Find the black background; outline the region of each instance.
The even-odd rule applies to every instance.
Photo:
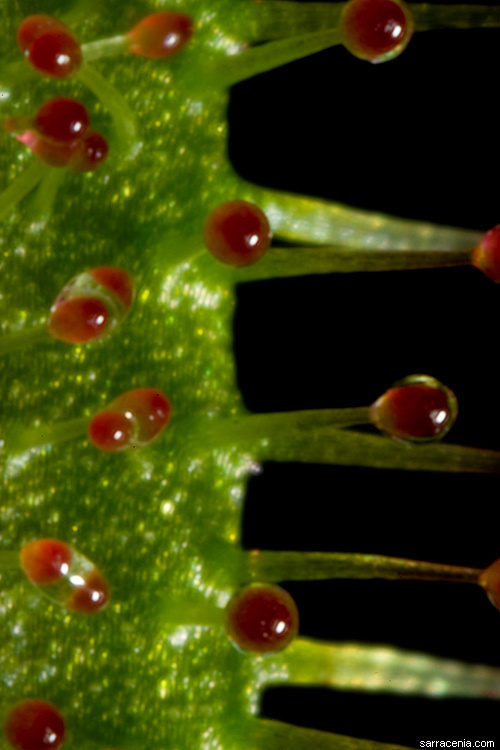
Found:
[[[499,222],[497,98],[500,31],[441,31],[417,35],[400,59],[376,66],[356,60],[339,47],[234,87],[232,94],[230,156],[239,174],[257,183],[407,217],[485,230]],[[448,442],[500,449],[499,422],[497,328],[500,289],[472,268],[445,270],[338,275],[246,284],[239,288],[235,331],[239,381],[247,407],[256,412],[367,405],[396,380],[415,371],[433,375],[455,390],[461,411]],[[249,484],[243,541],[248,548],[330,550],[374,553],[484,567],[500,556],[497,477],[396,472],[294,464],[268,464]],[[301,634],[320,639],[390,644],[472,662],[500,665],[500,617],[478,587],[414,582],[330,582],[284,583],[296,599],[301,613]],[[344,734],[415,746],[425,739],[500,739],[496,701],[437,700],[308,689],[271,689],[264,698],[262,714],[282,720]]]

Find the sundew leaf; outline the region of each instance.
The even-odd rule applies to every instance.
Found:
[[[216,420],[246,414],[236,383],[232,335],[235,298],[230,274],[201,253],[200,231],[209,208],[248,190],[229,165],[227,154],[227,91],[210,73],[210,65],[244,50],[243,3],[185,1],[177,5],[197,19],[197,34],[179,58],[162,63],[125,55],[90,61],[91,70],[68,82],[37,78],[20,59],[14,35],[24,15],[42,10],[32,2],[2,2],[1,51],[6,61],[0,109],[3,117],[31,114],[44,99],[61,93],[82,99],[91,113],[92,125],[110,137],[110,158],[101,170],[88,176],[41,170],[42,182],[2,213],[1,299],[2,333],[6,335],[42,324],[53,300],[68,280],[85,269],[109,263],[129,269],[138,283],[134,309],[114,335],[88,346],[70,347],[48,340],[2,356],[2,422],[0,430],[2,471],[1,588],[0,708],[4,712],[18,700],[35,695],[56,703],[68,724],[67,747],[170,748],[246,747],[253,742],[248,717],[258,712],[262,687],[271,673],[275,682],[286,678],[286,665],[244,657],[229,643],[221,625],[223,606],[246,576],[240,547],[243,500],[248,476],[256,470],[257,441],[217,445]],[[29,449],[22,438],[52,425],[91,416],[125,390],[148,386],[167,393],[172,403],[172,419],[163,437],[147,448],[117,455],[101,454],[82,436]],[[92,560],[105,574],[113,593],[109,608],[95,617],[78,616],[51,602],[11,563],[24,543],[40,537],[62,538]],[[143,15],[163,5],[78,2],[70,6],[56,1],[44,4],[42,9],[66,20],[84,44],[125,32]],[[3,191],[33,169],[33,156],[5,132],[0,156]],[[264,730],[255,734],[256,744],[266,743]]]
[[[198,262],[178,264],[178,255],[200,231],[207,209],[234,192],[237,182],[225,159],[227,92],[208,89],[201,96],[187,97],[185,84],[175,81],[177,66],[128,56],[99,62],[99,74],[125,98],[137,122],[137,142],[122,144],[104,100],[100,103],[79,79],[61,83],[35,77],[27,69],[12,86],[6,78],[2,112],[11,116],[33,112],[41,101],[57,93],[76,96],[88,106],[94,126],[110,135],[111,156],[101,172],[87,176],[65,174],[51,206],[43,206],[53,172],[46,168],[40,187],[11,208],[2,232],[2,321],[5,334],[43,322],[56,295],[72,276],[98,265],[114,265],[128,269],[137,281],[137,303],[118,334],[91,346],[72,347],[50,340],[2,360],[2,448],[3,478],[2,549],[15,552],[34,537],[62,538],[104,570],[113,594],[109,609],[94,620],[69,613],[45,598],[15,569],[2,574],[2,707],[30,695],[42,695],[58,705],[70,728],[69,746],[197,747],[206,733],[218,737],[225,716],[245,714],[257,698],[247,693],[248,677],[237,665],[239,658],[220,627],[218,614],[236,583],[234,561],[249,456],[208,443],[190,454],[190,424],[203,435],[203,422],[212,415],[242,412],[241,400],[235,386],[231,328],[234,298],[221,273],[212,267],[208,283]],[[147,450],[112,456],[98,452],[85,437],[11,455],[8,439],[14,429],[30,429],[92,414],[123,391],[145,386],[159,389],[170,397],[173,411],[170,434]],[[52,8],[51,12],[77,24],[80,41],[106,37],[128,29],[138,14],[135,8],[81,6]],[[5,133],[2,154],[3,188],[30,167],[33,157]],[[2,51],[17,63],[15,31],[23,16],[15,4],[3,3]],[[187,70],[197,70],[208,49],[202,32],[186,56]],[[194,3],[188,10],[201,18],[202,5]],[[216,630],[199,627],[215,619]]]

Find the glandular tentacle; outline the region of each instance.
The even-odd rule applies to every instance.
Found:
[[[307,410],[292,412],[249,414],[216,421],[210,430],[223,445],[238,441],[242,444],[258,441],[263,445],[280,438],[284,432],[289,435],[291,442],[302,434],[308,434],[313,442],[320,436],[345,428],[371,424],[379,431],[399,441],[422,442],[443,439],[452,427],[458,415],[458,402],[452,390],[431,376],[416,374],[398,381],[373,403],[368,407],[350,407],[337,409]]]
[[[262,4],[244,3],[240,14],[241,32],[242,36],[253,42],[259,42],[277,38],[289,37],[308,31],[315,31],[328,27],[333,28],[339,24],[342,11],[347,3],[303,3],[290,1],[270,0]],[[415,21],[416,31],[423,31],[442,28],[468,29],[473,28],[496,28],[500,26],[500,14],[498,8],[490,5],[458,4],[411,3],[411,8]]]
[[[8,454],[15,455],[40,447],[79,438],[87,437],[96,449],[109,453],[133,450],[144,447],[156,440],[166,427],[172,414],[169,399],[160,391],[154,388],[140,388],[123,393],[112,401],[109,406],[90,417],[81,417],[48,425],[43,425],[25,430],[14,430],[5,437],[5,446]]]
[[[237,440],[242,449],[253,450],[256,459],[260,461],[292,461],[310,463],[367,466],[365,467],[448,472],[500,473],[500,452],[450,444],[434,443],[413,444],[344,428],[359,424],[366,424],[369,420],[369,406],[350,409],[286,412],[246,415],[228,419],[211,420],[206,423],[199,423],[195,433],[190,436],[194,444],[203,449],[212,445],[215,439],[222,446]]]
[[[126,270],[111,266],[100,266],[77,275],[65,285],[50,308],[46,324],[30,327],[0,337],[0,356],[6,355],[42,341],[57,340],[70,344],[88,343],[108,335],[119,327],[130,310],[135,294],[134,279]],[[33,221],[29,230],[33,233],[38,233],[46,223],[51,203],[60,184],[59,171],[46,173],[33,202]]]

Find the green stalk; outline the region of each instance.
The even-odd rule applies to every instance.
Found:
[[[400,442],[384,436],[352,431],[343,428],[369,423],[369,407],[332,409],[245,415],[228,419],[216,419],[204,421],[195,418],[179,428],[180,439],[186,445],[210,448],[214,445],[221,447],[237,444],[244,450],[253,450],[258,461],[273,461],[347,465],[354,465],[377,468],[449,472],[500,473],[500,452],[466,447],[438,442],[417,444]]]
[[[40,181],[46,172],[48,168],[36,158],[18,177],[14,179],[0,195],[0,222],[12,214],[13,210],[21,200],[33,190]]]
[[[442,5],[427,3],[410,5],[415,19],[416,31],[423,31],[442,28],[469,29],[476,28],[500,28],[500,8],[491,6],[470,4]]]
[[[210,75],[217,86],[226,87],[294,61],[331,47],[341,43],[341,37],[338,29],[328,29],[281,40],[274,41],[258,46],[252,47],[235,57],[231,56],[213,63],[210,69]]]
[[[420,580],[477,584],[481,569],[388,557],[379,555],[330,552],[307,552],[252,550],[247,553],[248,575],[259,581],[302,580],[314,580],[339,578],[346,579],[374,579],[379,578],[391,580]]]
[[[297,36],[310,32],[322,31],[327,28],[331,29],[337,27],[343,3],[295,2],[291,0],[271,0],[265,3],[249,2],[243,2],[235,29],[242,37],[254,42],[258,42]]]
[[[386,646],[357,643],[326,643],[303,638],[299,638],[281,654],[274,657],[267,671],[268,677],[262,677],[267,686],[285,681],[293,685],[321,685],[338,689],[412,696],[450,698],[477,698],[496,699],[500,690],[500,669],[496,667],[462,663],[457,661]],[[280,667],[286,678],[280,679]]]
[[[309,433],[307,430],[290,433],[280,443],[270,440],[260,451],[260,460],[293,461],[324,464],[355,465],[376,468],[447,472],[500,473],[500,452],[478,449],[443,443],[412,444],[399,442],[382,436],[358,433],[332,428],[322,428]]]
[[[14,455],[22,453],[31,449],[79,438],[86,436],[89,420],[86,416],[50,425],[44,425],[28,429],[23,431],[14,429],[5,439],[5,448],[7,455]]]
[[[85,63],[78,72],[78,78],[90,89],[112,116],[118,146],[117,150],[121,156],[130,159],[136,156],[138,145],[138,135],[136,117],[130,106],[115,86],[106,79],[96,70]]]
[[[46,325],[44,324],[25,329],[0,336],[0,357],[22,350],[41,341],[53,341],[49,333]]]
[[[240,747],[246,750],[285,750],[337,750],[403,750],[400,745],[391,744],[354,738],[322,731],[289,725],[278,721],[266,719],[259,719],[247,728],[247,735]]]
[[[396,218],[375,212],[356,209],[340,204],[307,197],[292,195],[248,184],[242,196],[260,206],[268,216],[277,238],[291,241],[354,248],[376,248],[380,251],[391,250],[422,251],[471,251],[480,241],[484,233],[477,231],[437,225],[420,221]]]
[[[309,274],[342,273],[409,270],[465,266],[470,265],[471,249],[457,250],[381,250],[377,247],[371,248],[314,246],[310,247],[272,247],[258,263],[242,269],[235,270],[234,279],[239,282],[299,276]]]

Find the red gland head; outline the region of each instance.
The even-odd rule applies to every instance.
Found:
[[[136,428],[135,421],[124,414],[109,408],[98,413],[91,419],[88,429],[88,434],[90,439],[94,446],[105,452],[115,452],[127,449],[133,446],[133,442],[136,432]]]
[[[76,74],[82,62],[82,53],[80,45],[71,32],[62,22],[43,14],[31,16],[24,20],[18,30],[17,38],[19,47],[31,66],[38,72],[49,77],[62,78],[69,78]]]
[[[247,587],[235,595],[229,602],[226,612],[226,629],[229,637],[241,650],[260,654],[277,652],[288,646],[297,634],[299,623],[299,614],[295,603],[291,596],[283,589],[275,585],[268,585],[256,584]]]
[[[480,243],[473,251],[471,261],[473,266],[484,273],[487,277],[497,283],[500,283],[500,224],[491,229],[485,234]]]
[[[87,273],[103,287],[109,290],[120,303],[126,313],[128,312],[132,304],[134,296],[134,283],[133,278],[130,273],[121,268],[109,266],[93,268]]]
[[[94,614],[104,609],[110,598],[110,590],[107,582],[101,573],[91,561],[75,549],[57,539],[42,539],[28,544],[21,550],[20,557],[21,566],[28,577],[35,585],[42,587],[43,594],[53,601],[66,608],[82,614]]]
[[[402,0],[350,0],[343,8],[340,21],[340,29],[344,46],[356,57],[375,63],[383,62],[393,58],[401,53],[407,46],[412,36],[414,28],[413,15],[408,5]]]
[[[18,703],[8,712],[4,725],[4,732],[8,743],[15,750],[56,750],[64,743],[65,729],[64,719],[54,705],[41,699],[31,698]]]
[[[55,144],[38,136],[32,148],[33,153],[45,164],[53,167],[60,168],[68,166],[73,154],[75,143],[63,144]]]
[[[88,131],[76,145],[68,164],[69,168],[74,172],[83,173],[95,171],[104,163],[107,158],[109,147],[106,139],[99,133],[92,131]]]
[[[20,25],[17,34],[17,39],[18,45],[23,55],[27,56],[32,43],[37,38],[48,31],[63,30],[68,31],[67,27],[59,20],[45,14],[37,14],[27,17]]]
[[[143,388],[124,393],[109,404],[108,408],[95,415],[90,422],[88,432],[91,442],[99,449],[108,452],[114,452],[147,445],[157,438],[167,425],[170,418],[171,409],[169,400],[161,393],[155,389]]]
[[[43,163],[53,167],[62,167],[67,166],[74,150],[75,142],[69,143],[57,143],[51,142],[45,139],[33,130],[29,130],[17,136],[17,140],[27,146]]]
[[[90,342],[102,336],[106,331],[109,321],[109,314],[105,302],[95,297],[78,297],[57,301],[52,308],[48,323],[48,329],[51,337],[73,344]]]
[[[92,615],[104,609],[107,605],[110,599],[110,593],[108,584],[101,572],[94,566],[83,579],[83,575],[80,582],[74,584],[74,589],[70,596],[64,603],[67,609],[82,614]],[[79,578],[76,574],[71,579]]]
[[[268,249],[271,243],[272,235],[269,222],[262,210],[252,203],[240,199],[222,204],[212,211],[205,223],[203,231],[204,242],[208,250],[216,259],[225,264],[235,267],[242,267],[257,262]]]
[[[452,427],[458,414],[458,404],[454,393],[448,388],[435,379],[424,375],[414,375],[397,382],[370,407],[370,419],[376,428],[397,439],[408,441],[428,441],[442,438]]]
[[[80,274],[67,283],[52,305],[48,323],[49,332],[53,337],[69,343],[87,343],[113,331],[128,312],[132,303],[134,294],[134,285],[132,276],[125,270],[115,267],[99,267]]]
[[[153,441],[165,428],[169,422],[171,411],[170,402],[164,394],[155,389],[147,388],[141,388],[126,392],[113,401],[110,405],[110,409],[124,413],[136,422],[136,430],[135,443],[140,446],[147,445]]]
[[[496,608],[500,610],[500,559],[497,560],[481,572],[478,583],[486,592],[490,601]]]
[[[58,97],[45,102],[38,110],[35,116],[34,124],[39,134],[46,140],[56,143],[69,143],[83,138],[89,123],[89,116],[86,107],[75,99],[64,97]]]
[[[33,541],[25,545],[20,552],[20,561],[22,569],[31,582],[40,586],[50,585],[56,583],[68,573],[73,555],[71,548],[63,542],[56,539],[47,538]]]
[[[171,11],[155,13],[144,18],[128,33],[129,43],[129,51],[142,56],[155,59],[168,58],[178,53],[189,41],[193,34],[194,27],[192,19],[188,16],[182,13]]]

